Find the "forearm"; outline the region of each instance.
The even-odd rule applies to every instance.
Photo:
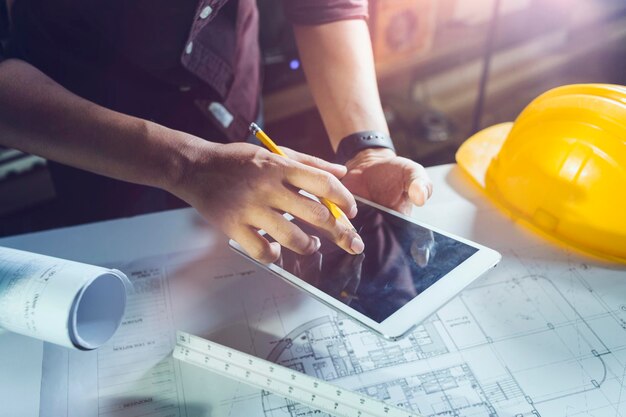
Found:
[[[374,130],[389,134],[387,125],[380,102],[368,28],[364,20],[345,20],[316,26],[295,26],[295,34],[307,79],[332,144],[335,151],[342,138],[357,131]]]
[[[18,149],[75,167],[122,180],[166,189],[177,182],[190,150],[200,139],[171,130],[157,124],[109,110],[79,97],[65,89],[27,63],[17,60],[8,60],[0,64],[0,139],[2,145]]]
[[[363,244],[358,235],[341,222],[337,222],[324,206],[300,194],[299,189],[334,202],[347,214],[353,216],[356,210],[355,199],[337,178],[345,176],[345,167],[288,150],[289,158],[278,156],[261,147],[249,143],[217,144],[143,120],[111,111],[81,98],[64,89],[29,64],[15,60],[0,62],[0,144],[16,148],[73,166],[118,179],[163,188],[192,205],[208,220],[241,244],[250,255],[265,262],[273,262],[280,254],[280,244],[302,254],[310,254],[319,249],[319,238],[309,235],[281,215],[287,212],[315,227],[347,251],[357,254],[363,250]],[[256,232],[264,229],[276,241],[271,242]]]

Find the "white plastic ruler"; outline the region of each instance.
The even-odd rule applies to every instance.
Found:
[[[381,401],[338,387],[327,382],[222,345],[179,331],[177,335],[177,343],[173,355],[176,359],[205,369],[300,403],[313,409],[322,411],[337,417],[423,417],[418,414],[404,409],[389,405]]]

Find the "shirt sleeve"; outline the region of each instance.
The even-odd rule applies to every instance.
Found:
[[[286,18],[292,23],[298,25],[314,25],[349,19],[368,19],[368,0],[283,0],[284,7]]]

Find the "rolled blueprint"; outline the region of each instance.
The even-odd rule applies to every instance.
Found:
[[[0,327],[21,334],[67,347],[88,350],[97,348],[111,338],[119,326],[125,310],[127,289],[130,285],[128,278],[120,271],[27,252],[0,247]]]

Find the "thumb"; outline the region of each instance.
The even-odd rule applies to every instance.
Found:
[[[408,165],[405,165],[404,182],[404,189],[413,203],[419,206],[423,206],[432,194],[432,184],[428,176],[423,168],[416,164],[412,164]]]

